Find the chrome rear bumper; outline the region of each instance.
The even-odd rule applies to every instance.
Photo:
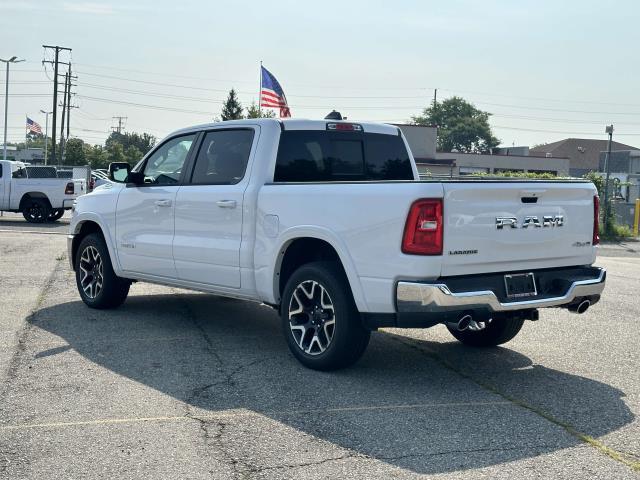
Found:
[[[544,298],[509,302],[501,302],[492,290],[453,293],[445,283],[435,283],[399,282],[397,286],[396,301],[398,313],[439,313],[480,309],[497,312],[564,306],[572,304],[577,299],[583,297],[599,296],[604,289],[606,277],[606,269],[599,269],[599,275],[595,278],[576,281],[572,283],[564,295]]]

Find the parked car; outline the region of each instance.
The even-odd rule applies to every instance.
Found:
[[[81,179],[65,179],[50,176],[50,168],[31,167],[21,162],[7,161],[0,161],[0,210],[4,211],[21,212],[26,220],[33,223],[40,223],[50,221],[56,221],[63,216],[65,210],[71,209],[73,201],[80,195],[86,193],[86,182]]]
[[[107,170],[97,169],[91,171],[91,177],[90,182],[89,191],[92,191],[93,189],[105,184],[106,183],[111,183],[111,180],[109,179],[109,175]]]
[[[176,131],[157,145],[134,169],[123,163],[110,165],[113,183],[77,199],[68,237],[69,257],[81,299],[91,308],[115,308],[125,301],[132,281],[144,281],[261,302],[279,310],[284,334],[293,355],[309,368],[327,370],[349,366],[364,353],[372,330],[382,327],[430,327],[444,322],[454,337],[465,344],[485,347],[506,343],[518,333],[526,320],[537,320],[541,308],[558,307],[581,313],[598,300],[605,284],[605,270],[593,266],[598,240],[598,198],[594,184],[581,180],[550,181],[468,178],[420,181],[412,155],[400,130],[392,125],[347,122],[342,120],[254,119],[209,124]]]

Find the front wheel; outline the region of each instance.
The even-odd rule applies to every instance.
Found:
[[[524,323],[524,318],[517,316],[496,316],[481,330],[474,330],[468,329],[461,331],[451,327],[447,326],[450,333],[458,340],[466,345],[477,347],[490,347],[503,344],[514,338],[520,331]]]
[[[343,271],[334,262],[315,262],[301,266],[288,280],[283,293],[281,308],[282,325],[289,348],[295,357],[308,368],[328,371],[346,367],[354,363],[362,356],[369,342],[370,332],[362,326],[360,316],[353,300],[350,287]]]
[[[106,309],[118,307],[124,302],[128,294],[130,286],[130,281],[117,276],[114,272],[106,243],[100,234],[93,233],[85,237],[81,242],[76,255],[76,281],[78,290],[83,301],[88,307],[99,309]]]

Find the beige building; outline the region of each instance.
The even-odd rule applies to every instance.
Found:
[[[550,173],[561,176],[568,176],[570,172],[570,158],[556,156],[544,156],[540,157],[528,155],[529,147],[495,148],[495,154],[472,154],[456,152],[436,152],[437,138],[437,128],[433,126],[424,126],[399,124],[398,126],[402,131],[408,142],[418,167],[419,173],[424,174],[452,176],[483,173],[490,174],[508,171],[544,173]]]

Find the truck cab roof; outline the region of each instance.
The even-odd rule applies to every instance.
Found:
[[[218,128],[222,126],[228,127],[254,125],[271,125],[275,124],[279,125],[282,130],[328,130],[327,124],[340,124],[349,125],[353,124],[361,126],[363,132],[372,133],[394,135],[399,135],[400,129],[396,126],[382,123],[353,121],[347,120],[317,120],[293,118],[278,119],[272,118],[257,118],[255,119],[248,119],[232,120],[221,122],[214,122],[192,126],[172,132],[169,136],[204,130],[211,128]]]

